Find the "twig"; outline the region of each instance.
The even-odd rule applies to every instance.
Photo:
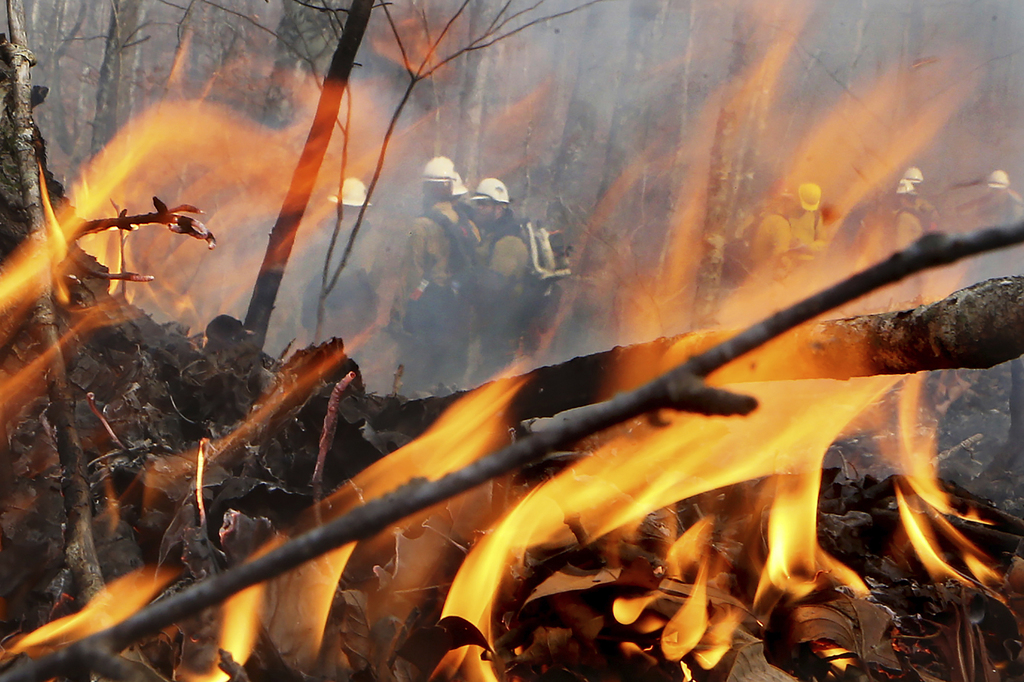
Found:
[[[207,457],[207,453],[209,446],[209,439],[204,437],[200,439],[197,450],[197,460],[195,490],[197,507],[199,515],[199,526],[205,534],[206,524],[206,512],[205,503],[203,495],[203,485],[205,464]]]
[[[92,502],[86,474],[85,457],[74,425],[72,408],[68,396],[66,372],[51,289],[53,283],[52,268],[46,265],[38,275],[42,293],[33,310],[31,324],[45,352],[50,352],[48,385],[50,401],[50,414],[56,433],[57,448],[63,471],[62,483],[68,530],[65,552],[66,561],[73,574],[80,596],[89,601],[103,588],[102,574],[98,563],[92,529]],[[31,222],[30,240],[39,253],[47,253],[47,227],[42,198],[40,163],[35,147],[36,133],[32,118],[30,68],[33,58],[27,47],[23,0],[7,0],[7,12],[11,41],[0,43],[3,58],[13,71],[10,93],[14,153],[20,177],[23,204],[27,209]]]
[[[321,488],[324,465],[327,453],[333,443],[336,430],[338,409],[341,396],[356,377],[355,372],[350,371],[336,384],[331,393],[319,443],[318,455],[313,475],[312,482],[314,494],[314,500],[318,503],[321,499]]]
[[[97,272],[99,273],[89,273],[98,278],[115,281],[142,283],[147,283],[155,280],[154,275],[145,275],[131,272],[109,273]]]
[[[113,441],[123,450],[128,450],[120,440],[113,430],[109,423],[102,413],[97,407],[95,401],[95,394],[91,391],[86,393],[87,401],[91,411],[99,420]]]
[[[185,204],[169,208],[158,197],[153,197],[155,212],[128,216],[126,211],[122,210],[116,218],[106,218],[82,222],[75,230],[72,241],[85,235],[116,228],[125,231],[133,231],[143,224],[161,224],[166,226],[172,231],[206,241],[211,250],[216,246],[216,239],[203,223],[185,213],[202,214],[201,210],[193,206]]]
[[[97,649],[117,651],[182,619],[218,603],[244,589],[281,574],[335,548],[370,537],[409,516],[469,490],[493,478],[512,472],[552,451],[651,410],[668,408],[706,414],[747,414],[757,405],[755,399],[707,387],[699,378],[806,321],[908,275],[968,256],[1024,241],[1024,222],[1012,226],[991,228],[964,235],[927,235],[892,257],[825,290],[771,316],[643,386],[566,419],[550,429],[535,433],[435,481],[415,480],[385,496],[373,500],[328,523],[298,537],[259,558],[212,577],[188,589],[153,604],[115,626],[77,642],[60,651],[17,667],[0,677],[0,682],[37,682],[74,672],[81,673],[88,653]]]

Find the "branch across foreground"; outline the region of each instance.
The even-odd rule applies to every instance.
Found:
[[[563,420],[555,426],[522,439],[434,482],[418,479],[305,534],[260,557],[153,604],[111,628],[81,640],[57,652],[20,665],[0,677],[0,682],[39,682],[56,676],[81,673],[137,640],[218,603],[248,587],[273,578],[337,547],[367,538],[410,515],[430,507],[496,477],[512,472],[552,451],[621,422],[653,410],[666,408],[706,414],[747,414],[756,407],[756,400],[705,386],[702,379],[722,366],[818,315],[911,274],[970,256],[1024,241],[1024,223],[981,230],[965,235],[928,235],[892,257],[767,318],[691,359],[647,384]]]

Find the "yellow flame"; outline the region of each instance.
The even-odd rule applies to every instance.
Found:
[[[325,500],[319,510],[325,521],[344,513],[359,504],[379,497],[416,478],[436,479],[469,463],[493,450],[505,437],[507,426],[504,421],[504,414],[522,384],[522,380],[491,383],[459,400],[421,437],[374,464],[356,476],[352,482]],[[318,654],[325,626],[339,578],[354,549],[354,545],[347,545],[287,574],[276,582],[283,597],[270,612],[269,632],[276,642],[289,642],[281,652],[297,662],[312,662]]]
[[[899,454],[905,469],[906,479],[916,495],[922,499],[930,506],[944,514],[951,514],[955,513],[949,504],[947,494],[940,488],[935,462],[936,453],[935,428],[929,428],[922,430],[918,416],[921,390],[926,373],[919,373],[906,379],[901,390],[898,410],[899,418],[900,447]]]
[[[826,575],[832,580],[846,585],[862,596],[868,595],[867,585],[854,572],[826,553],[818,546],[816,531],[817,505],[820,482],[820,468],[803,474],[776,476],[776,486],[768,530],[769,552],[768,561],[755,597],[755,605],[763,612],[773,599],[771,586],[796,599],[801,599],[818,588],[820,579]]]
[[[694,658],[703,669],[708,670],[713,669],[731,649],[734,634],[744,619],[744,613],[738,609],[726,606],[718,610],[713,618],[704,638],[699,646],[694,652]]]
[[[789,382],[784,385],[754,384],[744,387],[759,398],[762,408],[743,420],[664,414],[667,425],[653,431],[634,425],[632,434],[614,439],[595,454],[569,468],[528,495],[474,546],[454,579],[442,615],[458,615],[475,624],[487,638],[491,638],[491,604],[510,557],[520,558],[529,546],[547,542],[567,532],[564,520],[567,513],[577,515],[578,526],[592,539],[637,522],[652,511],[708,490],[781,471],[818,473],[826,448],[847,424],[896,380],[887,376],[846,382]],[[834,571],[829,577],[863,586],[820,553],[812,554],[822,571]],[[451,671],[459,656],[448,656],[445,669]],[[703,524],[693,534],[703,534]]]
[[[707,601],[708,561],[703,561],[700,566],[697,577],[690,595],[682,607],[676,612],[665,626],[660,642],[662,652],[668,660],[677,661],[692,650],[700,641],[708,626]]]
[[[617,622],[626,625],[634,623],[640,616],[647,606],[657,599],[657,594],[652,592],[647,594],[630,597],[619,597],[614,600],[613,605],[613,616]]]
[[[924,520],[924,516],[910,508],[900,486],[896,486],[895,490],[900,516],[910,542],[929,575],[934,581],[942,581],[948,579],[953,579],[968,585],[973,584],[966,577],[954,569],[939,556],[937,548],[937,542],[931,528]]]
[[[221,610],[221,630],[217,648],[229,652],[235,662],[241,665],[247,661],[258,636],[260,608],[263,602],[264,584],[258,584],[236,594],[226,601]],[[212,670],[205,673],[189,676],[189,682],[226,682],[232,678],[215,663]]]
[[[667,576],[681,578],[686,571],[698,564],[699,559],[703,556],[710,541],[711,535],[715,520],[713,516],[707,516],[700,519],[684,532],[673,544],[666,557],[667,571]]]
[[[165,568],[145,567],[111,582],[88,604],[79,612],[54,621],[26,635],[7,647],[3,657],[13,656],[25,652],[35,655],[72,642],[118,624],[139,610],[172,581],[178,572]]]

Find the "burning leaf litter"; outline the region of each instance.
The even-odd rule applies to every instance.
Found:
[[[960,516],[954,535],[942,515],[923,514],[917,486],[900,476],[874,479],[885,458],[860,426],[836,438],[815,433],[824,424],[816,417],[805,435],[822,440],[821,457],[844,465],[821,473],[799,527],[816,529],[809,552],[833,558],[827,564],[786,564],[787,578],[810,586],[757,598],[776,542],[764,522],[778,494],[801,477],[773,477],[794,444],[778,446],[768,467],[689,483],[659,484],[671,462],[709,438],[726,437],[741,462],[757,435],[742,435],[725,419],[698,426],[691,444],[668,423],[637,423],[583,444],[582,449],[458,499],[379,539],[348,549],[341,571],[317,564],[233,599],[231,605],[142,644],[139,655],[162,676],[207,675],[222,647],[251,674],[362,676],[372,679],[422,679],[434,670],[486,675],[492,664],[509,679],[547,679],[558,675],[581,679],[964,679],[1020,676],[1018,549],[1024,524],[955,488],[940,486],[946,512]],[[112,498],[99,548],[108,581],[147,565],[182,566],[179,586],[237,564],[307,517],[316,497],[311,486],[334,387],[341,386],[335,439],[324,458],[324,490],[338,490],[322,512],[389,490],[393,450],[417,437],[450,401],[382,398],[361,392],[358,369],[334,348],[305,351],[284,365],[258,353],[243,336],[213,343],[109,303],[99,307],[105,318],[68,369],[79,396],[78,421],[94,467],[94,495]],[[46,623],[68,610],[59,526],[47,523],[47,499],[60,501],[44,482],[57,470],[37,413],[45,403],[27,399],[11,439],[18,467],[26,473],[13,498],[26,501],[4,511],[6,555],[22,567],[4,594],[8,634],[41,628],[37,637],[59,637]],[[459,574],[486,545],[502,512],[535,498],[560,477],[571,484],[524,517],[551,528],[537,539],[519,522],[520,550],[485,569],[496,590],[486,619],[441,611]],[[911,499],[928,549],[949,568],[936,581],[904,519]],[[641,487],[634,488],[618,473],[600,485],[597,464],[620,465],[639,458]],[[963,376],[969,388],[946,410],[947,418],[984,391],[989,372]],[[889,396],[887,380],[851,403],[843,423]],[[596,517],[574,493],[606,488]],[[667,438],[663,464],[643,463],[643,448],[655,448],[658,437]],[[277,628],[274,622],[308,618],[308,608],[321,612],[307,629]],[[425,438],[419,457],[447,452],[444,437]],[[262,409],[270,424],[232,437]],[[978,576],[974,547],[991,548],[979,562],[996,573]],[[321,606],[309,603],[310,587],[322,581]],[[196,454],[205,450],[206,471],[197,485]],[[107,425],[89,407],[87,393],[96,395]],[[320,380],[302,385],[300,373],[318,369]],[[860,589],[843,577],[840,565],[864,582]],[[12,652],[36,645],[20,638]],[[201,501],[210,520],[201,523]]]

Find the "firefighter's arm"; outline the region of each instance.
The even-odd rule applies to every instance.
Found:
[[[447,238],[442,228],[433,221],[422,217],[415,221],[410,241],[413,260],[412,269],[417,275],[415,287],[423,288],[424,282],[440,286],[447,286],[449,281],[448,264],[448,247]]]

